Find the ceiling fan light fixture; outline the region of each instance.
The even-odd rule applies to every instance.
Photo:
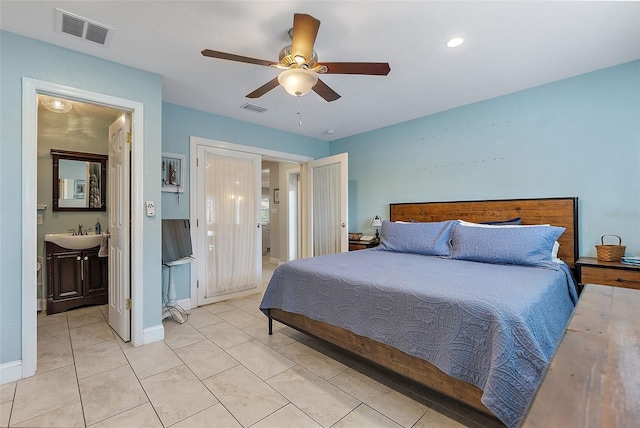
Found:
[[[72,108],[72,103],[68,100],[53,97],[43,96],[42,99],[43,106],[48,110],[55,113],[68,113]]]
[[[447,43],[447,47],[452,48],[458,47],[464,43],[464,39],[461,37],[457,37],[450,39]]]
[[[316,85],[318,78],[313,71],[302,69],[290,69],[282,72],[278,75],[278,81],[281,86],[283,86],[288,93],[295,96],[302,96],[308,93]]]

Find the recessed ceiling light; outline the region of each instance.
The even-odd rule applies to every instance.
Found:
[[[464,39],[460,37],[455,37],[457,38],[453,38],[447,42],[447,46],[451,48],[459,47],[459,46],[463,44],[464,40]]]

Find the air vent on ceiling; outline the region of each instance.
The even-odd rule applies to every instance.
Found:
[[[248,103],[247,103],[243,105],[242,104],[241,108],[247,110],[253,111],[258,113],[262,113],[268,109],[263,107],[262,107]]]
[[[65,34],[77,37],[102,45],[106,45],[110,36],[112,28],[60,9],[56,9],[56,30]]]

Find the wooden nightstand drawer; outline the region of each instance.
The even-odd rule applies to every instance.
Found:
[[[581,276],[580,283],[585,284],[590,283],[629,288],[640,289],[640,270],[636,271],[631,270],[604,268],[588,266],[583,266],[581,269]]]

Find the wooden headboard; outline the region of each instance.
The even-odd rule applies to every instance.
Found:
[[[444,202],[396,203],[390,204],[390,221],[410,221],[427,222],[457,219],[473,222],[479,222],[502,221],[520,217],[523,225],[548,224],[565,227],[566,231],[559,238],[560,247],[558,257],[573,268],[578,256],[578,197],[562,198],[521,199]]]

